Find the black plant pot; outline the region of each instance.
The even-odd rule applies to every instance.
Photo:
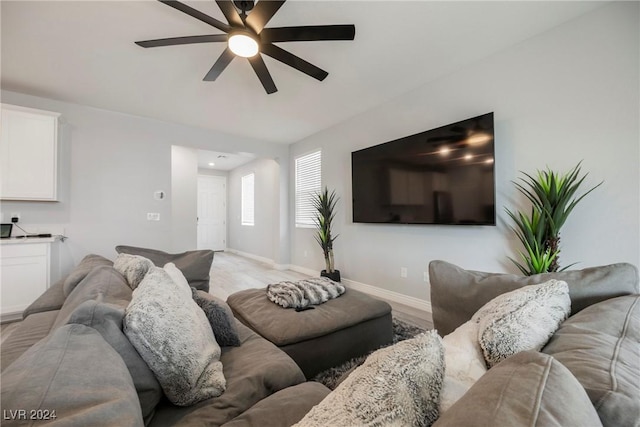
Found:
[[[339,270],[335,270],[331,273],[327,273],[326,269],[321,271],[321,276],[323,277],[327,277],[332,280],[336,282],[340,282],[341,281],[340,272]]]

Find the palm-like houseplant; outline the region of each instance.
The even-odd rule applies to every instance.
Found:
[[[534,176],[523,172],[524,177],[519,178],[521,182],[514,182],[518,190],[530,200],[532,204],[530,217],[521,212],[514,213],[508,209],[505,209],[516,225],[512,228],[527,252],[518,251],[524,265],[510,258],[523,274],[528,275],[565,270],[573,264],[560,268],[559,260],[560,246],[560,230],[575,207],[585,196],[603,183],[601,182],[580,196],[576,196],[577,191],[585,179],[587,174],[580,176],[581,162],[565,174],[560,174],[550,170],[540,171]]]
[[[322,276],[326,276],[335,281],[340,281],[340,272],[334,268],[334,264],[333,243],[338,236],[332,234],[332,223],[335,217],[335,211],[338,199],[339,199],[333,190],[330,193],[326,187],[322,191],[316,194],[313,199],[313,205],[317,212],[315,220],[316,228],[316,233],[314,237],[323,250],[326,268],[321,273]]]

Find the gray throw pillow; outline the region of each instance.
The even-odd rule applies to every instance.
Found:
[[[124,334],[122,330],[122,323],[124,315],[124,309],[115,305],[102,303],[95,300],[84,301],[72,314],[68,324],[82,324],[92,328],[99,332],[103,338],[120,356],[128,369],[134,384],[139,399],[143,418],[148,422],[155,412],[155,408],[162,396],[162,390],[153,373]]]
[[[543,351],[552,356],[569,369],[586,391],[605,426],[640,426],[640,295],[631,295],[611,299],[591,306],[568,319],[553,336]]]
[[[125,312],[124,325],[124,332],[138,352],[154,373],[169,400],[176,405],[188,406],[210,398],[219,396],[224,392],[226,384],[220,359],[221,350],[214,337],[206,316],[193,300],[189,286],[179,287],[163,268],[153,267],[134,292],[132,299]]]
[[[101,266],[113,266],[113,262],[99,255],[89,254],[82,259],[81,261],[64,280],[63,285],[63,293],[66,298],[84,278],[95,268]]]
[[[122,254],[118,254],[114,262],[113,267],[124,277],[133,291],[137,287],[147,273],[154,265],[149,259],[136,255]]]
[[[533,351],[526,351],[518,354],[497,365],[480,378],[470,390],[448,410],[442,414],[433,427],[488,426],[534,426],[557,427],[580,426],[598,427],[602,425],[594,408],[581,385],[563,365],[550,356]]]
[[[209,292],[210,271],[214,256],[214,252],[210,250],[195,250],[176,254],[172,254],[153,249],[120,245],[115,247],[116,253],[122,253],[142,256],[152,261],[155,266],[162,267],[168,263],[173,263],[179,269],[180,269],[191,286],[206,292]]]
[[[478,340],[488,367],[492,367],[503,360],[517,353],[528,350],[540,350],[570,313],[571,304],[568,287],[565,282],[553,280],[537,285],[531,285],[500,295],[486,304],[474,314],[471,321],[479,324],[478,333]]]
[[[434,326],[442,336],[449,334],[472,317],[484,304],[499,295],[529,285],[543,283],[551,279],[561,280],[568,283],[571,301],[572,314],[600,301],[619,296],[639,293],[639,281],[637,268],[631,264],[623,263],[556,273],[548,273],[525,277],[512,274],[492,273],[467,270],[444,261],[433,261],[429,264],[430,296]]]
[[[296,426],[302,427],[351,426],[365,427],[380,426],[414,426],[421,427],[430,426],[438,418],[440,394],[443,383],[444,367],[444,352],[441,339],[435,331],[429,331],[416,337],[376,351],[370,355],[362,365],[357,368],[332,392],[319,404],[314,407]]]
[[[67,323],[72,313],[84,302],[90,300],[97,300],[104,303],[108,303],[120,306],[124,308],[128,305],[132,295],[132,291],[126,281],[126,279],[111,266],[100,266],[94,268],[74,289],[66,299],[62,307],[59,312],[52,329],[54,329]]]
[[[126,366],[118,353],[107,343],[97,331],[84,325],[74,324],[61,327],[29,349],[3,372],[1,385],[2,407],[5,412],[3,425],[37,425],[50,423],[67,426],[144,426],[140,406],[133,383]],[[7,420],[10,411],[25,410],[24,419]]]
[[[229,306],[223,301],[205,292],[196,289],[192,287],[193,299],[204,312],[211,326],[215,338],[217,342],[221,347],[230,346],[240,346],[241,342],[239,338],[235,319]]]

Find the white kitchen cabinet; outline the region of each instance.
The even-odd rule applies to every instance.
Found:
[[[16,317],[49,287],[51,275],[51,246],[55,243],[55,238],[30,238],[28,239],[11,239],[3,241],[0,245],[0,312],[2,321]]]
[[[61,114],[52,112],[10,105],[2,103],[1,110],[0,164],[0,199],[5,200],[51,201],[57,201],[57,154],[58,118]]]

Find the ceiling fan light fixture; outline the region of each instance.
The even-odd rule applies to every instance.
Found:
[[[237,31],[239,32],[234,32],[229,35],[228,44],[231,51],[238,56],[249,58],[255,56],[259,51],[259,47],[258,43],[255,38],[246,32],[242,31]]]

